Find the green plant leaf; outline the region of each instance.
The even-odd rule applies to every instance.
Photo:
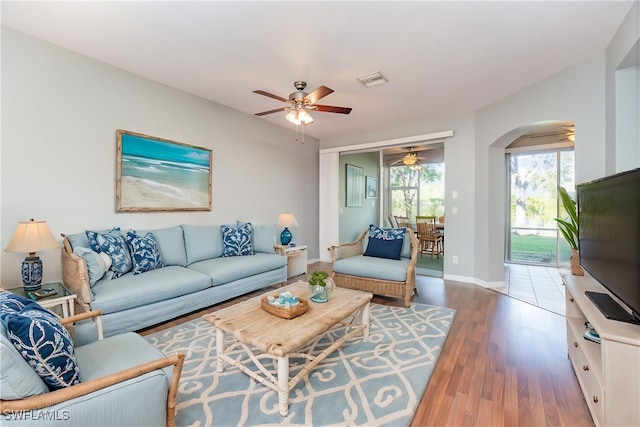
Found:
[[[558,218],[554,218],[558,224],[558,227],[563,236],[571,248],[578,251],[578,217],[576,204],[565,189],[558,185],[558,192],[564,208],[569,216],[568,221]]]

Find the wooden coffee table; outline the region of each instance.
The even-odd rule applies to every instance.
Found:
[[[364,342],[368,341],[369,323],[369,303],[373,294],[364,292],[335,287],[327,303],[315,303],[309,300],[309,291],[307,282],[299,281],[291,285],[286,286],[206,315],[203,319],[216,326],[217,372],[223,372],[224,361],[238,368],[256,380],[277,392],[279,397],[279,410],[281,415],[287,415],[289,393],[300,380],[308,375],[311,370],[348,339],[362,332]],[[301,316],[291,319],[285,319],[264,311],[261,307],[261,298],[265,295],[277,294],[288,290],[299,298],[309,301],[309,309]],[[321,339],[325,332],[337,324],[342,324],[346,333],[317,355],[296,352],[310,342]],[[289,373],[289,358],[307,359],[304,364],[291,379]],[[250,357],[243,359],[230,357],[229,354],[240,349],[244,350]],[[234,337],[234,343],[225,348],[225,333]],[[277,361],[277,370],[274,375],[273,369],[269,369],[267,363]],[[248,367],[249,364],[258,368],[253,370]]]

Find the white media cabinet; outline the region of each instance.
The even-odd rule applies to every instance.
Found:
[[[563,275],[562,278],[565,285],[567,336],[568,354],[593,419],[596,426],[640,426],[640,326],[628,323],[607,319],[593,302],[585,294],[585,290],[611,294],[596,281],[587,275],[583,276]],[[587,320],[597,330],[601,340],[600,344],[588,340],[583,337]]]

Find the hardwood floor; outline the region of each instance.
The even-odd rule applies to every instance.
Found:
[[[418,275],[417,284],[419,295],[414,302],[444,306],[456,309],[457,313],[448,337],[426,390],[420,401],[412,422],[411,427],[426,426],[590,426],[594,425],[567,356],[565,321],[564,317],[491,290],[469,284]],[[165,329],[239,301],[235,299],[141,331],[142,335]],[[402,306],[401,300],[374,296],[373,302]],[[309,272],[316,266],[330,271],[330,264],[317,263],[309,266]],[[244,299],[265,292],[261,290],[239,298]],[[294,282],[306,276],[300,276],[289,281]]]

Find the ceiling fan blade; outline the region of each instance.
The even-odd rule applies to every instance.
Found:
[[[325,86],[320,86],[312,92],[306,96],[305,95],[304,100],[310,102],[308,103],[313,104],[322,98],[334,92],[333,90]]]
[[[284,107],[276,109],[267,111],[266,111],[259,113],[255,113],[256,116],[261,116],[278,112],[286,111],[289,108],[287,107]]]
[[[288,102],[288,99],[283,98],[277,95],[272,94],[268,92],[261,90],[255,90],[254,93],[269,97],[280,101],[283,102]]]
[[[323,105],[313,105],[316,111],[325,112],[348,114],[352,111],[352,108]]]

